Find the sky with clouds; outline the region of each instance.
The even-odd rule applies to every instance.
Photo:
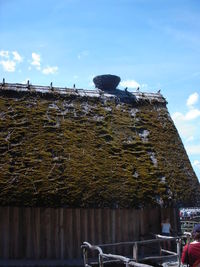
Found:
[[[7,82],[25,83],[28,79],[32,84],[47,85],[53,82],[53,86],[72,87],[75,82],[77,88],[85,88],[94,89],[92,78],[96,75],[109,73],[119,75],[121,79],[120,89],[128,86],[128,90],[133,91],[139,86],[141,91],[154,92],[160,90],[168,102],[168,108],[178,130],[196,174],[200,181],[200,47],[200,0],[194,0],[83,0],[33,0],[0,0],[0,79],[5,78]]]

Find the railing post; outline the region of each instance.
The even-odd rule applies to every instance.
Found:
[[[99,254],[99,267],[103,267],[103,258],[101,254]]]
[[[179,237],[176,241],[177,245],[177,249],[178,263],[178,267],[180,267],[181,263],[181,240]]]
[[[138,245],[136,241],[133,246],[133,258],[134,258],[137,263],[138,261]]]
[[[162,247],[161,242],[160,240],[158,244],[159,246],[159,254],[161,257],[162,253]],[[159,236],[155,235],[156,239],[158,239],[158,237]]]
[[[160,241],[159,243],[159,253],[161,257],[162,255],[162,246]]]
[[[83,250],[83,256],[84,266],[88,265],[88,253],[87,248],[84,247]]]

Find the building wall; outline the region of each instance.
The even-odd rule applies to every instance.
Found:
[[[0,256],[1,260],[16,259],[81,259],[81,246],[82,242],[86,241],[92,244],[112,243],[117,242],[134,241],[142,239],[151,239],[153,234],[160,234],[160,227],[161,219],[165,217],[170,218],[173,229],[177,231],[177,214],[175,209],[144,209],[140,210],[130,209],[78,209],[56,208],[42,208],[0,207]],[[131,253],[131,247],[126,247],[113,250],[109,250],[108,252],[126,255]]]

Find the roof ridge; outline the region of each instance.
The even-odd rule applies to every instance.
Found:
[[[27,92],[50,93],[50,94],[54,93],[64,95],[72,95],[92,97],[101,97],[103,96],[107,98],[114,98],[121,97],[123,98],[134,97],[136,101],[145,100],[155,100],[162,103],[167,103],[166,99],[163,96],[160,92],[152,93],[154,92],[142,92],[137,90],[137,91],[130,92],[126,90],[125,91],[118,89],[114,91],[105,92],[100,89],[88,89],[78,88],[58,87],[52,86],[52,82],[49,86],[39,85],[33,85],[28,82],[27,84],[17,83],[7,83],[3,82],[1,83],[0,84],[0,90],[12,90],[20,92]]]

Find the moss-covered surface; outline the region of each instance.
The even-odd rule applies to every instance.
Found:
[[[176,129],[169,115],[165,104],[143,102],[137,103],[133,101],[129,104],[121,102],[117,103],[111,99],[74,97],[70,96],[60,97],[58,95],[52,98],[28,94],[21,95],[17,93],[9,96],[1,92],[0,99],[0,205],[46,206],[85,207],[139,207],[149,205],[169,205],[173,202],[190,205],[195,203],[199,186],[198,180],[192,168]]]

